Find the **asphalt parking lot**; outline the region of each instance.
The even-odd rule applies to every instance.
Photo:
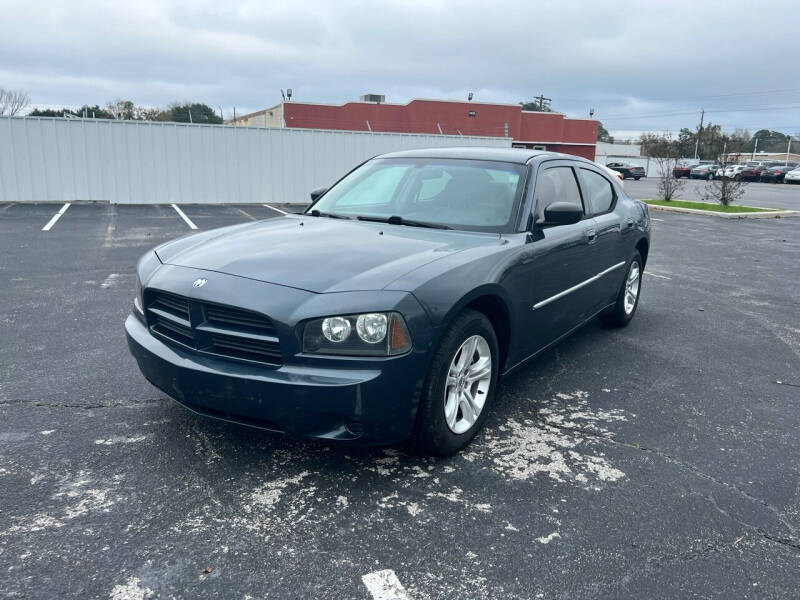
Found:
[[[800,185],[748,182],[745,191],[745,195],[737,204],[768,208],[795,210],[800,210]],[[637,181],[629,179],[624,182],[626,192],[632,197],[639,199],[650,199],[659,197],[658,188],[659,179],[655,177],[648,177]],[[692,201],[702,201],[701,193],[708,182],[703,180],[681,179],[684,183],[683,189],[679,192],[676,199]]]
[[[0,205],[0,559],[0,595],[7,598],[351,598],[355,599],[702,598],[796,598],[800,583],[800,330],[800,219],[734,220],[656,212],[653,239],[638,314],[629,328],[614,331],[595,322],[503,383],[486,427],[464,454],[448,459],[425,458],[404,446],[363,449],[284,439],[195,417],[145,382],[127,351],[122,324],[132,304],[135,260],[154,244],[190,232],[189,222],[202,229],[281,215],[266,206],[182,206],[188,223],[170,206],[72,205],[44,232],[61,205]],[[651,182],[625,182],[629,192]]]

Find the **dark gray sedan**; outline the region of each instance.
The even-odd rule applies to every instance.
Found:
[[[570,155],[513,149],[462,148],[407,151],[378,156],[357,167],[329,189],[315,191],[316,201],[305,213],[199,233],[161,245],[139,260],[135,306],[125,325],[129,347],[147,379],[190,410],[208,416],[285,434],[362,443],[391,443],[410,436],[429,453],[453,454],[473,439],[491,408],[499,378],[522,366],[598,315],[609,325],[624,326],[633,318],[639,301],[642,276],[649,250],[650,222],[646,205],[627,196],[621,185],[592,162]]]

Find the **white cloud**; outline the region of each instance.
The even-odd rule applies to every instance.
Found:
[[[366,2],[353,0],[292,2],[196,2],[154,1],[123,4],[103,2],[64,3],[47,0],[30,4],[0,0],[0,86],[27,89],[35,103],[77,105],[124,97],[149,106],[189,99],[241,110],[258,109],[278,101],[280,88],[292,87],[297,100],[345,102],[367,92],[385,93],[389,101],[404,102],[413,97],[465,98],[468,91],[476,92],[476,100],[514,102],[541,94],[553,98],[553,106],[574,116],[585,116],[591,106],[611,130],[676,129],[697,124],[697,115],[662,113],[710,110],[709,119],[730,126],[800,128],[796,110],[712,112],[717,109],[754,104],[773,106],[800,106],[800,91],[713,97],[733,93],[792,89],[790,73],[800,52],[799,38],[776,32],[773,19],[742,18],[742,13],[759,13],[741,3],[651,2],[621,1],[613,4],[545,1],[538,2],[416,1]],[[786,0],[771,2],[769,14],[790,16],[797,10]]]

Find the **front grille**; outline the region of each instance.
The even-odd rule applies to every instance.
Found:
[[[176,344],[202,354],[214,355],[237,360],[260,363],[275,366],[282,364],[282,357],[276,330],[272,321],[267,316],[251,311],[184,297],[157,290],[145,290],[145,301],[147,322],[151,332],[168,343]]]

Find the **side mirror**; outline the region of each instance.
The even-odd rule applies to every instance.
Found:
[[[584,217],[583,208],[579,205],[567,202],[553,202],[544,209],[545,224],[552,225],[563,225],[572,224],[580,221]]]
[[[321,196],[328,191],[329,187],[324,186],[313,189],[310,193],[311,201],[314,202]]]

